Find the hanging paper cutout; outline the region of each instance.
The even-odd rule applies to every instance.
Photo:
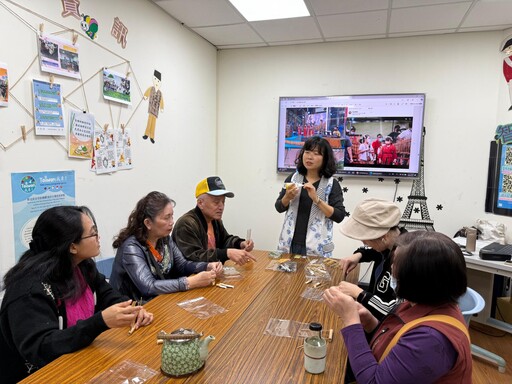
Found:
[[[160,90],[161,84],[161,74],[158,70],[154,70],[153,81],[153,86],[149,87],[144,94],[144,101],[149,99],[148,108],[148,117],[147,126],[143,138],[145,140],[149,137],[151,142],[155,144],[155,132],[156,120],[158,117],[160,111],[163,112],[164,107],[164,103],[163,96]]]
[[[96,19],[92,18],[88,15],[86,15],[82,14],[81,28],[92,40],[96,40],[98,36],[97,35],[99,27],[97,22]]]
[[[80,0],[61,0],[62,2],[63,12],[62,10],[61,16],[64,17],[72,16],[79,20],[81,19],[79,10]]]
[[[501,46],[501,50],[506,56],[503,61],[503,73],[506,81],[508,85],[510,105],[508,109],[510,112],[512,109],[512,36],[508,36],[504,41]]]
[[[111,34],[112,36],[117,39],[117,43],[121,44],[123,49],[126,47],[127,39],[128,28],[122,23],[118,17],[115,17],[113,27],[112,25]]]

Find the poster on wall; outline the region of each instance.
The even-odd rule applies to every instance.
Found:
[[[39,55],[39,59],[41,71],[74,78],[80,79],[79,64],[79,48],[78,44],[74,44],[70,41],[65,40],[54,36],[44,35],[38,36]]]
[[[42,212],[51,207],[63,205],[75,205],[75,175],[74,171],[48,171],[41,172],[11,173],[11,180],[13,215],[15,254],[15,261],[17,262],[23,253],[28,250],[33,228],[37,219]]]
[[[8,80],[8,75],[7,64],[0,62],[0,107],[4,107],[8,106],[8,97],[9,93]]]
[[[107,100],[129,105],[131,104],[130,80],[122,74],[109,70],[105,68],[103,71],[103,97]]]
[[[37,80],[33,80],[34,120],[35,118],[35,123],[36,135],[46,135],[65,136],[65,131],[60,84],[41,81]]]
[[[115,134],[116,161],[118,170],[127,170],[133,168],[132,162],[131,143],[131,139],[129,130],[121,128],[122,129],[116,129]]]
[[[91,170],[96,172],[96,174],[101,174],[114,172],[117,170],[116,155],[116,150],[114,136],[114,129],[109,129],[95,127],[94,132],[94,155],[91,164]]]
[[[93,148],[93,136],[95,120],[92,114],[83,112],[78,110],[71,110],[70,113],[69,132],[68,139],[68,156],[73,158],[90,159],[92,158]]]

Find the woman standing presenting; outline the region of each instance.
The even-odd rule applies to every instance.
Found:
[[[286,178],[285,185],[281,191],[275,203],[275,207],[278,212],[285,212],[285,217],[278,245],[278,249],[284,252],[305,255],[314,255],[326,257],[330,257],[334,248],[332,238],[333,222],[341,222],[346,214],[343,202],[342,190],[338,182],[333,176],[336,171],[336,164],[332,149],[328,141],[316,135],[305,142],[296,160],[297,171]]]
[[[110,279],[111,285],[122,293],[134,299],[141,299],[147,301],[160,294],[177,292],[210,285],[214,282],[216,277],[222,270],[222,264],[218,262],[197,262],[186,260],[170,236],[174,225],[173,214],[174,201],[163,193],[153,191],[139,201],[129,217],[127,227],[122,229],[112,245],[117,251]]]

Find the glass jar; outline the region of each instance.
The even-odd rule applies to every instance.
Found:
[[[305,370],[310,373],[315,374],[323,373],[325,369],[326,355],[327,346],[326,341],[322,336],[322,325],[318,323],[310,323],[309,329],[314,332],[318,332],[318,334],[305,338],[304,343],[304,360]]]

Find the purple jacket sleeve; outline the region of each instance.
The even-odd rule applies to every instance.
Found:
[[[349,359],[352,370],[358,382],[363,383],[384,383],[388,384],[419,383],[425,384],[435,382],[452,368],[457,358],[457,353],[448,339],[440,332],[430,327],[420,326],[405,333],[391,350],[387,357],[379,364],[373,355],[367,341],[361,323],[346,327],[341,331],[348,351]]]

